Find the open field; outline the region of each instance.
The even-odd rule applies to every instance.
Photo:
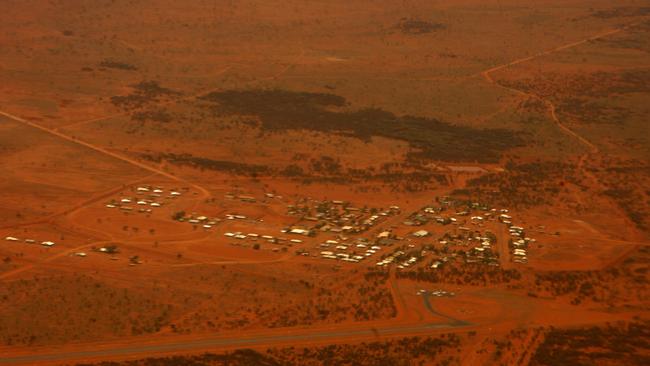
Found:
[[[650,136],[647,120],[650,95],[650,4],[642,0],[448,1],[197,1],[179,2],[5,0],[0,6],[0,208],[0,365],[346,365],[643,365],[648,363],[650,228]]]

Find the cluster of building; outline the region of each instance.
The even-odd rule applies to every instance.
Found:
[[[116,208],[126,212],[135,211],[142,213],[151,213],[153,208],[157,208],[164,205],[163,201],[176,198],[182,195],[181,190],[174,189],[170,190],[169,194],[165,195],[165,191],[162,187],[140,186],[135,189],[136,196],[122,197],[118,199],[113,199],[109,202],[105,204],[105,208]]]
[[[524,264],[528,262],[528,247],[530,243],[536,242],[536,240],[525,236],[525,229],[522,227],[513,225],[511,216],[506,213],[501,214],[498,219],[504,224],[507,225],[510,237],[509,244],[509,249],[511,252],[511,261],[517,263]]]
[[[509,248],[511,252],[511,260],[516,263],[524,264],[528,262],[528,247],[530,243],[534,243],[537,240],[525,236],[524,228],[519,226],[515,226],[510,223],[508,223],[509,228],[508,229],[511,237],[509,241]]]
[[[209,230],[222,221],[220,218],[210,217],[203,215],[192,214],[188,216],[177,217],[177,221],[181,222],[185,222],[192,225],[200,225],[204,230]]]
[[[10,236],[6,236],[4,241],[15,242],[23,242],[27,244],[39,244],[46,247],[51,247],[55,245],[56,244],[52,241],[39,241],[32,239],[26,239],[22,240],[16,237]]]
[[[230,238],[241,240],[260,241],[265,241],[269,243],[276,244],[281,244],[281,245],[289,243],[298,244],[302,243],[302,240],[298,239],[289,239],[282,237],[277,237],[269,235],[262,235],[255,233],[229,232],[227,232],[223,235]]]
[[[447,245],[472,246],[472,248],[464,253],[466,263],[485,263],[495,266],[499,266],[499,254],[493,246],[496,242],[496,235],[488,231],[483,236],[481,232],[486,225],[491,222],[496,223],[500,222],[508,226],[509,233],[511,237],[510,243],[511,261],[518,263],[527,263],[528,250],[528,243],[532,243],[536,240],[525,236],[523,228],[514,225],[508,209],[498,209],[476,202],[459,204],[455,200],[444,197],[439,200],[440,206],[433,205],[427,206],[409,216],[404,225],[419,226],[434,221],[442,225],[455,225],[458,234],[445,233],[445,238],[440,240],[440,244]],[[425,230],[420,230],[413,233],[413,237],[424,237],[430,234]],[[444,261],[437,260],[432,264],[432,268],[438,268],[443,265]]]
[[[435,222],[441,225],[469,225],[482,227],[487,221],[496,221],[498,217],[499,213],[508,213],[507,209],[498,210],[479,203],[471,203],[463,207],[459,210],[454,204],[456,202],[447,198],[443,198],[439,206],[431,205],[425,206],[420,210],[413,213],[403,222],[404,225],[411,226],[421,226],[431,222]],[[474,217],[469,215],[475,213]]]
[[[345,241],[333,240],[328,240],[318,245],[323,249],[327,248],[329,250],[320,251],[320,257],[326,259],[340,260],[345,262],[358,263],[363,260],[372,256],[382,250],[382,246],[371,244],[369,240],[364,238],[359,238],[354,241],[355,242],[349,243]]]
[[[399,206],[392,206],[387,209],[370,208],[366,207],[362,208],[353,207],[347,202],[338,200],[326,201],[307,200],[306,202],[287,206],[289,216],[300,217],[299,223],[289,228],[288,232],[295,229],[302,230],[303,235],[307,233],[325,232],[338,233],[356,234],[364,232],[375,226],[389,216],[399,213]]]
[[[453,292],[448,291],[439,289],[437,290],[428,291],[428,290],[421,289],[417,291],[416,295],[426,296],[447,297],[451,297],[455,296],[455,293]]]
[[[258,202],[258,200],[255,196],[246,194],[235,194],[230,192],[223,196],[227,199],[238,200],[242,202],[249,203],[254,203]],[[264,200],[277,198],[278,199],[282,199],[282,196],[279,196],[272,193],[265,193],[264,196]]]
[[[497,251],[492,246],[496,238],[491,232],[487,231],[484,236],[480,231],[475,231],[473,236],[467,236],[467,242],[472,244],[473,246],[470,250],[466,252],[465,261],[467,263],[485,263],[489,265],[496,266],[500,265]]]
[[[417,262],[419,258],[415,256],[405,256],[405,252],[401,250],[398,250],[393,253],[389,255],[382,260],[376,263],[376,265],[381,267],[383,266],[387,266],[391,264],[395,264],[398,269],[404,269],[409,267]]]

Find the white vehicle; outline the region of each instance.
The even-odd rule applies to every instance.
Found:
[[[50,247],[55,245],[55,243],[51,241],[45,241],[41,242],[41,245],[45,246]]]
[[[5,240],[8,241],[19,241],[19,239],[11,236],[7,236],[6,238],[5,236]]]
[[[121,201],[123,203],[130,203],[132,202],[131,199],[127,198],[122,198]]]
[[[296,228],[289,230],[289,233],[293,234],[304,235],[308,235],[309,231],[304,229]]]
[[[73,254],[76,256],[81,257],[85,257],[88,255],[84,252],[77,252]]]

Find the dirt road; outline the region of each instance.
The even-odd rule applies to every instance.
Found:
[[[593,143],[564,124],[557,115],[557,107],[553,102],[534,93],[506,86],[493,79],[490,74],[497,71],[561,51],[569,49],[589,42],[616,34],[626,30],[640,23],[636,22],[618,28],[603,32],[587,38],[574,42],[553,48],[528,57],[522,58],[484,70],[480,74],[486,81],[493,85],[516,94],[539,101],[544,104],[549,112],[551,119],[557,127],[587,149],[587,152],[581,155],[575,169],[592,182],[593,186],[602,191],[606,189],[605,185],[591,172],[585,166],[586,162],[592,157],[600,153],[599,148]],[[617,210],[620,217],[628,217],[618,204],[610,199],[613,208]],[[636,229],[633,234],[636,239],[645,237]],[[636,225],[628,218],[629,225],[626,227],[636,228]],[[576,197],[577,203],[584,204],[581,197]]]
[[[15,121],[20,122],[29,126],[40,130],[60,138],[79,145],[130,164],[150,172],[155,173],[175,181],[190,185],[201,192],[206,198],[210,196],[210,194],[206,189],[201,186],[174,175],[120,154],[113,152],[101,147],[84,141],[49,128],[40,125],[3,111],[0,111],[0,115],[4,116]]]

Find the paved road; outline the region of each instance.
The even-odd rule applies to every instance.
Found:
[[[360,326],[352,330],[349,324],[343,329],[319,330],[306,330],[291,332],[292,330],[278,329],[271,333],[256,335],[236,337],[220,337],[216,336],[208,338],[191,340],[185,340],[169,343],[120,345],[116,347],[91,349],[48,353],[37,353],[26,355],[1,357],[0,364],[27,365],[39,362],[71,362],[78,360],[97,358],[116,358],[142,355],[147,356],[156,356],[156,354],[181,351],[186,352],[224,348],[238,348],[266,346],[309,342],[330,341],[335,342],[351,338],[371,341],[380,336],[390,337],[428,334],[436,330],[468,326],[468,324],[455,322],[411,324],[380,327]]]
[[[456,319],[447,315],[441,313],[435,310],[431,302],[432,295],[430,292],[426,292],[421,295],[423,299],[424,304],[428,311],[434,315],[442,317],[449,320],[449,325],[458,326],[468,326],[471,324],[462,320]]]

